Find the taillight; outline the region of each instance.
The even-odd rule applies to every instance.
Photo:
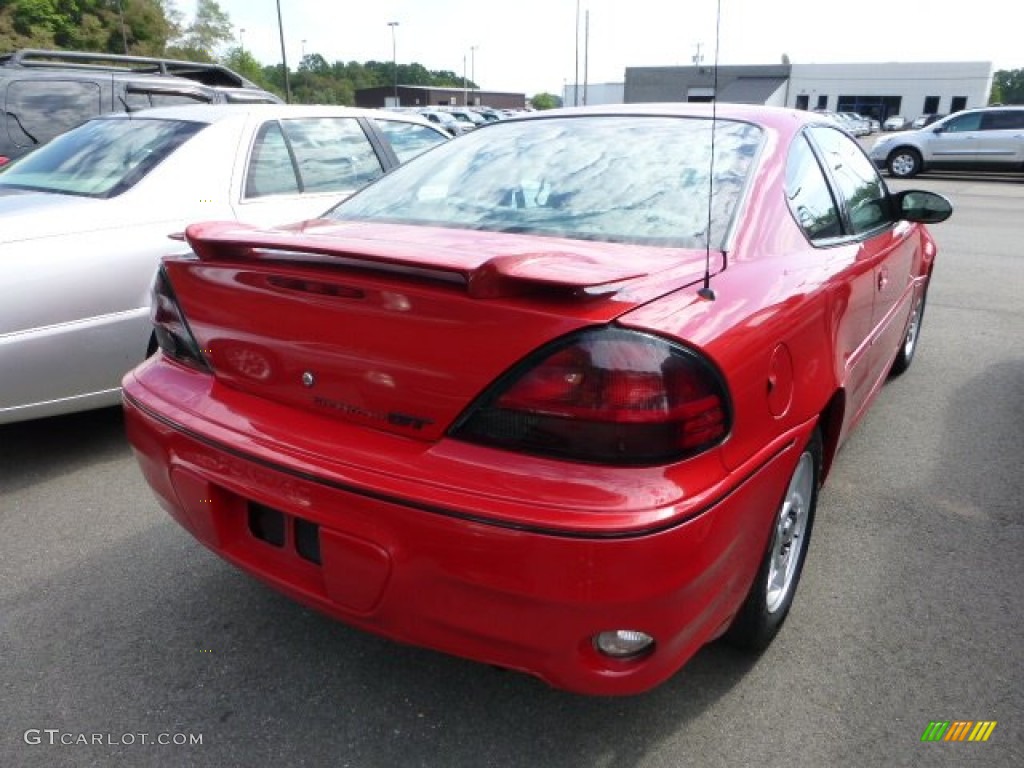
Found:
[[[164,354],[177,361],[194,368],[206,371],[210,370],[184,317],[165,271],[161,267],[154,282],[152,293],[151,317],[157,342]]]
[[[475,402],[449,432],[455,438],[523,452],[557,456],[574,460],[627,465],[664,463],[692,456],[717,444],[728,434],[729,418],[726,388],[716,369],[694,351],[650,334],[606,327],[571,336],[541,350],[497,382],[494,387]]]

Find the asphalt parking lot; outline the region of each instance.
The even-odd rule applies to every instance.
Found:
[[[531,678],[396,644],[347,628],[271,592],[201,548],[158,507],[134,465],[116,409],[0,428],[0,766],[493,766],[1024,766],[1024,287],[1024,180],[950,174],[928,176],[893,185],[945,192],[957,206],[953,219],[934,228],[941,249],[916,359],[909,373],[889,383],[841,454],[821,498],[809,559],[791,617],[773,646],[754,660],[713,644],[661,688],[633,699],[593,699],[553,691]],[[921,742],[931,721],[996,721],[985,743]]]

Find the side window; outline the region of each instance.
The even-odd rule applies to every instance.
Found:
[[[363,129],[355,118],[297,118],[280,121],[295,155],[303,192],[340,192],[360,188],[383,174],[383,167]]]
[[[815,156],[805,138],[801,136],[797,138],[790,150],[786,171],[786,195],[790,208],[798,223],[812,242],[836,237],[842,234],[837,208],[826,180]]]
[[[847,208],[853,235],[857,235],[890,223],[891,219],[889,198],[887,188],[872,163],[854,140],[839,130],[823,127],[812,127],[809,133],[819,148],[827,170],[837,186],[842,199],[841,204]]]
[[[1008,110],[1004,111],[995,111],[983,113],[981,125],[981,130],[1017,130],[1024,129],[1024,110]]]
[[[444,142],[447,138],[435,130],[423,125],[395,120],[375,118],[375,124],[384,133],[401,164],[415,156],[440,143]]]
[[[124,100],[124,104],[127,112],[133,112],[152,107],[150,99],[149,93],[136,91],[130,89],[125,91]]]
[[[154,107],[183,105],[202,104],[209,104],[211,100],[204,95],[179,93],[153,92],[151,95],[151,100]]]
[[[245,198],[257,198],[271,195],[298,194],[300,189],[291,155],[279,124],[275,121],[265,123],[257,134],[249,161],[245,185]]]
[[[5,109],[8,134],[17,147],[31,147],[42,144],[89,119],[100,114],[100,87],[94,82],[47,80],[12,81],[8,87]]]
[[[948,121],[944,125],[943,132],[967,132],[980,130],[981,124],[981,120],[982,114],[977,112],[959,116]]]

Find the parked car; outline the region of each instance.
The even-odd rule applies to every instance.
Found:
[[[846,121],[848,129],[854,136],[866,136],[872,133],[871,121],[854,112],[841,112],[837,114]]]
[[[884,121],[882,126],[884,131],[901,131],[908,127],[908,122],[906,118],[900,115],[894,115],[896,116],[891,116]]]
[[[475,126],[466,122],[457,120],[454,116],[444,111],[424,108],[417,111],[423,118],[436,125],[447,132],[452,136],[458,136],[473,130]]]
[[[0,167],[92,117],[109,112],[131,112],[157,106],[208,103],[280,103],[280,99],[233,71],[220,65],[159,58],[96,53],[25,49],[0,56],[0,99],[5,115],[5,128],[0,130]]]
[[[740,647],[762,650],[779,630],[792,603],[810,540],[818,491],[841,445],[888,377],[912,364],[937,247],[924,224],[944,220],[953,210],[945,197],[918,190],[891,194],[856,141],[830,122],[810,113],[724,103],[712,105],[625,105],[549,111],[489,124],[408,162],[316,220],[280,230],[213,222],[188,227],[189,253],[165,259],[155,286],[154,323],[161,351],[123,380],[127,431],[143,473],[165,509],[198,540],[234,564],[301,602],[382,635],[539,676],[555,686],[591,694],[635,694],[666,680],[702,646],[723,634]]]
[[[476,128],[484,125],[489,122],[476,112],[468,108],[446,107],[438,107],[439,111],[445,112],[453,117],[462,124]]]
[[[176,246],[168,237],[196,219],[219,218],[272,226],[316,216],[359,187],[447,136],[418,117],[341,108],[274,105],[222,105],[163,108],[95,118],[6,167],[0,179],[0,424],[119,403],[121,376],[155,347],[149,320],[149,291],[160,257]]]
[[[928,170],[1024,171],[1024,106],[1002,106],[965,110],[945,117],[922,129],[903,132],[896,136],[880,137],[871,148],[870,155],[876,166],[897,178],[909,178]]]

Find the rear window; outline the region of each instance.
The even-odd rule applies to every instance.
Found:
[[[751,124],[719,119],[714,123],[714,161],[712,165],[712,120],[698,118],[623,116],[581,116],[494,123],[441,146],[401,167],[332,210],[331,217],[345,220],[371,220],[675,247],[723,247],[761,139],[761,129]]]
[[[0,187],[4,187],[93,197],[108,198],[122,193],[136,184],[179,147],[203,128],[206,124],[172,120],[144,119],[102,119],[94,120],[57,138],[7,168],[0,177]]]

